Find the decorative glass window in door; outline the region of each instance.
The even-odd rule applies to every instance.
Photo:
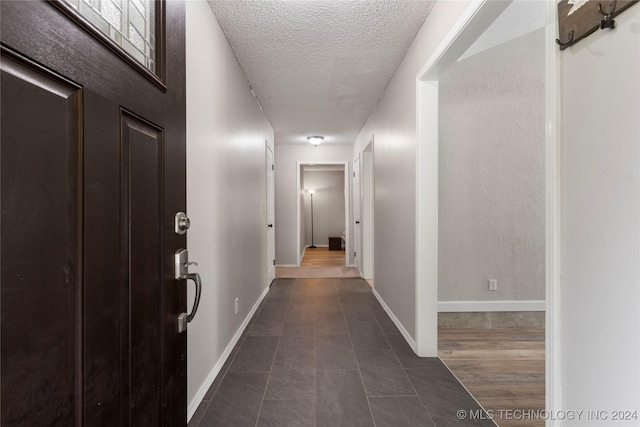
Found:
[[[156,54],[155,1],[151,0],[64,0],[102,32],[153,73],[156,73]]]

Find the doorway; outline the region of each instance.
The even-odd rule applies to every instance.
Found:
[[[552,57],[557,49],[549,44],[554,27],[546,24],[554,6],[542,5],[542,25],[537,28],[541,45],[538,57],[542,59],[538,69],[541,85],[537,94],[539,123],[543,124],[535,130],[537,137],[537,164],[535,188],[539,193],[535,198],[537,252],[535,270],[537,283],[536,294],[527,301],[485,301],[491,297],[467,296],[474,304],[462,301],[446,305],[438,302],[443,295],[441,282],[447,256],[442,256],[442,238],[464,225],[457,221],[450,225],[452,214],[440,200],[442,187],[465,189],[470,187],[458,182],[446,181],[452,177],[438,173],[460,159],[456,159],[440,145],[440,115],[439,97],[444,86],[442,80],[450,68],[508,7],[510,2],[488,2],[472,4],[418,75],[418,133],[417,214],[421,221],[417,237],[416,312],[416,347],[420,356],[437,356],[438,330],[438,311],[481,312],[479,321],[503,321],[507,316],[500,313],[493,317],[491,312],[518,311],[534,311],[541,315],[546,331],[535,332],[532,345],[537,346],[546,333],[546,349],[537,348],[537,365],[542,367],[536,379],[546,378],[546,390],[539,401],[552,401],[549,382],[550,371],[545,369],[545,361],[540,359],[540,354],[549,356],[552,351],[550,338],[553,325],[543,318],[551,318],[548,309],[554,305],[546,296],[554,283],[555,247],[553,243],[557,217],[555,198],[555,164],[554,109],[548,107],[555,99],[551,72],[554,68]],[[501,180],[506,184],[499,188],[503,197],[494,199],[486,217],[495,225],[502,227],[500,237],[490,234],[479,242],[486,242],[493,237],[499,241],[498,246],[507,241],[517,248],[519,236],[510,238],[502,235],[506,232],[526,233],[527,229],[521,223],[528,220],[527,216],[518,214],[520,208],[513,207],[510,189],[522,183],[515,180]],[[515,137],[498,150],[494,157],[501,165],[529,167],[530,158],[512,162],[505,157],[517,142]],[[476,282],[475,290],[483,293],[501,289],[500,281],[483,279]],[[477,203],[469,197],[458,197],[456,203],[467,206],[468,212],[477,213]],[[516,258],[520,251],[514,250],[510,262],[526,267],[530,257]],[[465,242],[454,248],[456,253],[476,242]],[[537,6],[530,2],[513,2],[525,6]],[[490,109],[475,108],[478,113],[486,114]],[[475,154],[457,149],[460,156]],[[491,262],[482,261],[477,265],[491,267]],[[489,164],[485,163],[484,170],[496,171]],[[505,207],[512,207],[509,214],[500,211]],[[461,129],[453,126],[455,139]],[[462,232],[467,237],[472,226]],[[451,228],[443,232],[442,223]],[[466,57],[471,58],[481,51],[476,52]],[[493,126],[500,131],[503,125]],[[457,117],[466,117],[463,111]],[[493,278],[487,272],[486,279]],[[454,252],[450,247],[448,255]],[[527,213],[534,210],[525,208]],[[517,99],[523,98],[520,92]]]
[[[523,402],[513,398],[527,390],[527,408],[541,411],[545,408],[544,381],[545,236],[545,60],[544,3],[513,2],[459,59],[439,76],[438,112],[439,146],[438,302],[439,356],[485,408],[496,413],[501,409],[514,410],[522,407]],[[528,28],[522,22],[518,32],[508,32],[502,22],[514,22],[517,16],[538,16],[538,20]],[[472,334],[474,352],[454,347]],[[502,34],[503,38],[487,43],[485,34]],[[488,364],[489,360],[500,361],[499,378],[497,369]],[[530,426],[543,426],[544,420],[531,420]],[[507,420],[497,420],[500,425],[508,425]]]
[[[347,162],[297,162],[297,195],[298,199],[297,208],[297,267],[301,267],[301,262],[305,252],[309,246],[329,247],[331,242],[339,244],[342,251],[344,247],[344,265],[349,266],[350,243],[349,234],[350,230],[349,223],[350,212],[349,205],[349,170]],[[312,198],[314,203],[313,216],[313,222],[311,218],[311,206]],[[341,185],[336,189],[336,181],[339,177]],[[340,213],[336,215],[333,208],[338,208]],[[313,195],[308,191],[313,190]]]
[[[353,195],[354,217],[354,263],[363,278],[373,287],[374,265],[374,156],[373,137],[365,148],[353,162]]]
[[[266,217],[267,243],[267,284],[270,285],[275,278],[275,198],[275,189],[274,174],[275,168],[273,151],[269,145],[267,140],[265,140],[266,154],[266,202],[267,200],[266,207],[267,213]]]
[[[362,242],[361,246],[362,256],[362,277],[366,280],[373,286],[374,280],[374,234],[375,227],[374,216],[375,196],[374,181],[374,141],[373,138],[362,153],[361,190],[361,195],[362,205],[361,209],[362,223]]]
[[[361,178],[360,157],[357,157],[353,163],[353,194],[354,216],[354,264],[362,276],[362,222],[361,211],[362,205],[361,194]]]

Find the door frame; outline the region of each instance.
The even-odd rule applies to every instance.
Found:
[[[349,179],[349,162],[345,161],[298,161],[296,164],[296,193],[295,197],[296,203],[296,246],[297,250],[296,255],[297,267],[300,267],[302,258],[301,246],[300,242],[301,236],[301,210],[300,195],[305,189],[301,188],[301,174],[303,165],[344,165],[344,180],[345,214],[345,265],[350,266],[349,260],[350,246],[350,209],[349,202],[350,198]]]
[[[417,141],[416,146],[416,219],[415,324],[415,352],[420,357],[437,357],[438,339],[437,333],[438,325],[438,204],[439,200],[438,143],[438,79],[458,59],[508,6],[511,1],[499,2],[484,0],[476,2],[472,2],[419,72],[416,78]]]
[[[273,190],[270,194],[273,196],[272,205],[273,210],[272,227],[269,231],[269,182],[266,178],[266,207],[266,212],[265,221],[267,228],[266,227],[267,257],[269,256],[271,243],[269,240],[269,233],[272,233],[273,237],[273,260],[268,259],[267,280],[267,286],[269,286],[275,278],[275,232],[275,183],[275,155],[274,151],[269,144],[267,139],[265,142],[265,168],[268,175],[269,171],[269,153],[271,153],[272,179],[271,185],[273,186]]]
[[[362,220],[366,217],[370,221],[363,221],[364,227],[362,227],[361,235],[362,266],[362,273],[364,278],[372,281],[372,286],[375,287],[375,283],[374,279],[375,275],[375,153],[374,138],[373,134],[369,142],[360,153],[360,168],[361,174],[360,178],[361,198],[362,202],[360,212]],[[367,260],[370,267],[366,268]],[[369,273],[370,279],[365,272],[365,271]],[[369,191],[365,194],[365,188]]]
[[[362,277],[363,275],[362,252],[362,236],[363,232],[362,221],[362,180],[362,160],[360,154],[352,161],[353,179],[352,183],[353,191],[353,203],[354,241],[353,243],[354,249],[353,265],[359,272]],[[359,234],[358,235],[356,221],[360,221]],[[358,189],[355,188],[356,178],[358,179]],[[357,173],[356,170],[356,161],[358,165]]]
[[[512,1],[498,2],[482,0],[472,2],[417,75],[416,80],[417,139],[416,150],[416,313],[415,352],[420,356],[437,357],[438,338],[437,333],[438,255],[438,79],[475,41]],[[559,360],[560,288],[560,224],[559,177],[560,121],[560,60],[557,47],[554,42],[556,35],[557,10],[554,2],[548,2],[545,32],[545,254],[546,337],[545,342],[545,389],[546,408],[551,411],[561,408],[561,397],[558,370],[560,366]]]

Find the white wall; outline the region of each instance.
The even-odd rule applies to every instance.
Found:
[[[276,201],[275,205],[276,225],[276,265],[297,265],[297,244],[297,205],[302,199],[296,187],[297,183],[297,162],[351,162],[352,145],[322,145],[315,147],[309,144],[301,145],[284,145],[277,144],[275,148],[275,157],[276,161],[275,174]],[[349,175],[350,177],[349,184],[351,187],[351,165]],[[353,212],[350,207],[349,212]]]
[[[265,139],[273,148],[273,132],[251,91],[245,77],[224,35],[206,1],[190,1],[186,3],[187,115],[187,203],[191,226],[188,236],[190,259],[200,264],[191,271],[199,271],[203,281],[203,292],[198,313],[188,329],[188,405],[191,414],[221,366],[225,352],[252,308],[267,287],[266,214],[266,166]],[[234,300],[237,296],[240,303],[240,312],[234,316]]]
[[[609,411],[608,421],[581,420],[562,424],[583,426],[596,425],[637,426],[640,421],[614,421],[611,417],[611,410],[640,411],[640,184],[638,176],[640,168],[640,7],[636,5],[615,18],[615,30],[600,30],[562,53],[562,135],[560,164],[561,220],[561,267],[562,271],[559,328],[560,359],[559,382],[563,409],[576,409]]]
[[[545,59],[544,28],[466,58],[452,65],[439,80],[439,212],[438,301],[519,300],[544,300],[545,290],[544,274],[545,246],[544,160],[545,152]],[[497,279],[498,291],[488,291],[488,279]]]
[[[313,197],[314,219],[313,223],[314,245],[319,246],[328,246],[328,236],[340,236],[345,228],[345,200],[344,171],[304,171],[304,189],[316,189]],[[300,214],[305,218],[305,226],[300,228],[305,231],[305,242],[307,246],[311,245],[311,197],[306,193],[304,207]]]
[[[421,68],[469,5],[468,1],[446,1],[436,3],[386,88],[381,99],[361,131],[353,147],[352,160],[362,152],[375,133],[374,157],[375,205],[374,209],[375,219],[375,243],[374,266],[375,289],[410,337],[415,337],[415,265],[416,252],[415,248],[416,192],[416,77]]]

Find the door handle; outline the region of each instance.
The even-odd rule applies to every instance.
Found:
[[[191,280],[194,282],[196,289],[196,293],[194,303],[192,308],[191,313],[181,313],[178,318],[178,332],[184,332],[187,328],[187,323],[192,321],[198,309],[199,304],[202,290],[202,285],[200,275],[197,273],[188,273],[181,279],[185,279],[187,281]]]
[[[355,224],[360,224],[360,221],[355,221]]]
[[[268,228],[273,228],[273,224],[268,224]]]
[[[180,333],[186,331],[187,327],[187,323],[191,322],[195,316],[199,305],[202,291],[202,283],[200,275],[197,273],[189,273],[188,269],[190,265],[197,265],[197,263],[188,261],[188,249],[181,249],[176,252],[175,257],[175,279],[188,281],[190,280],[194,282],[196,289],[196,293],[194,302],[191,313],[181,313],[178,317],[178,332]]]

